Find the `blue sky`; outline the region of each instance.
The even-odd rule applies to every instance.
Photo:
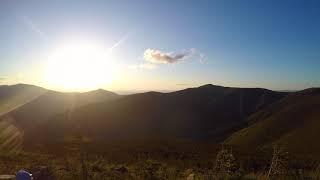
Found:
[[[117,65],[106,70],[117,68],[117,72],[114,76],[112,82],[100,84],[101,88],[113,90],[171,90],[211,83],[225,86],[260,87],[278,90],[289,90],[320,86],[320,16],[320,2],[315,0],[268,0],[239,0],[159,1],[78,1],[74,0],[52,1],[25,1],[5,0],[0,2],[0,83],[30,83],[51,88],[44,78],[47,60],[54,49],[69,41],[83,39],[92,42],[99,42],[107,48],[114,47],[108,60],[113,61]],[[58,89],[64,87],[51,87]]]

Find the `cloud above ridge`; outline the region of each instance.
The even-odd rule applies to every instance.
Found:
[[[207,57],[202,53],[197,50],[197,49],[193,48],[176,52],[165,52],[161,50],[149,48],[145,50],[143,54],[143,60],[145,61],[139,64],[129,65],[128,67],[131,69],[144,69],[151,70],[156,69],[159,65],[163,64],[175,64],[184,61],[184,60],[193,59],[197,60],[202,64],[204,63]]]
[[[151,63],[158,64],[171,64],[176,63],[185,59],[192,55],[194,51],[194,49],[189,50],[178,53],[172,52],[164,52],[160,50],[154,49],[152,49],[148,48],[150,49],[146,49],[143,56],[145,60]]]

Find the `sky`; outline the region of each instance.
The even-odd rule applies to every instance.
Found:
[[[0,0],[0,84],[27,83],[58,90],[77,91],[102,88],[114,91],[171,90],[210,84],[235,87],[259,87],[277,90],[295,90],[320,86],[320,1],[313,0],[200,0],[196,1],[186,0],[120,0],[91,1],[72,0],[36,1]]]

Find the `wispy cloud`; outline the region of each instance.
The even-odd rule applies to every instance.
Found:
[[[0,82],[2,82],[6,80],[8,78],[4,77],[0,77]]]
[[[0,85],[3,84],[7,84],[9,82],[9,78],[7,77],[2,76],[1,78],[0,76]]]
[[[157,64],[173,64],[184,60],[191,59],[197,60],[201,63],[204,63],[207,57],[206,56],[206,55],[197,50],[198,49],[192,48],[187,50],[183,50],[178,52],[166,52],[156,49],[150,49],[150,48],[145,50],[143,56],[144,60],[148,62],[148,63]]]
[[[154,49],[146,49],[144,53],[144,59],[149,62],[151,63],[162,64],[168,64],[176,63],[185,59],[192,54],[193,50],[189,50],[178,53],[172,52],[164,52],[160,50]]]
[[[193,48],[189,49],[190,50],[185,50],[178,52],[166,52],[156,49],[149,49],[151,48],[144,50],[143,58],[145,62],[140,64],[134,65],[129,66],[130,69],[146,69],[151,70],[156,68],[161,64],[172,64],[177,63],[184,60],[191,59],[195,59],[199,60],[200,63],[204,63],[206,56],[202,53],[200,53],[197,49]]]
[[[28,17],[26,16],[21,16],[21,18],[24,24],[30,29],[37,34],[42,38],[45,40],[49,39],[48,38],[46,34],[47,33],[44,33],[38,25],[34,23],[35,22]]]
[[[121,44],[127,40],[130,34],[131,33],[128,33],[126,34],[118,41],[112,46],[108,49],[110,52]]]
[[[199,52],[197,53],[196,53],[199,59],[200,64],[201,63],[205,63],[207,56],[204,54]]]

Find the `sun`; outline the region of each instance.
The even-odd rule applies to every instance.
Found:
[[[84,91],[96,89],[108,84],[112,82],[116,68],[109,54],[107,49],[100,45],[96,43],[83,42],[78,41],[76,42],[72,42],[64,43],[56,48],[48,58],[48,63],[45,72],[45,80],[48,86],[53,88],[58,89],[69,91]]]

